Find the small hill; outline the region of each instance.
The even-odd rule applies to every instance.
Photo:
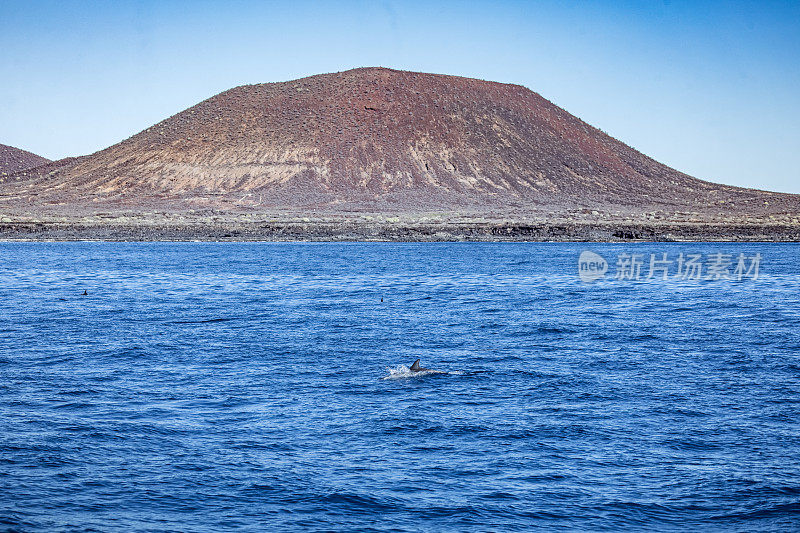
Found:
[[[37,155],[30,152],[6,145],[0,144],[0,174],[10,174],[28,170],[51,162],[50,160]]]

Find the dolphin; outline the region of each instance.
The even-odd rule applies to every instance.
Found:
[[[426,375],[435,374],[447,374],[447,372],[443,371],[426,368],[420,366],[420,359],[417,359],[411,366],[409,370],[412,373],[425,373]]]
[[[419,372],[428,371],[431,369],[425,368],[420,366],[420,359],[418,359],[411,365],[410,370],[412,372]]]
[[[436,374],[448,374],[448,372],[430,369],[420,366],[420,359],[416,359],[409,369],[406,369],[403,365],[394,369],[388,368],[389,375],[380,379],[388,379],[407,378],[413,376],[426,376]]]

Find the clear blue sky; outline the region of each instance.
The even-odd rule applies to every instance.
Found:
[[[664,163],[702,179],[800,194],[800,2],[682,1],[501,1],[487,2],[383,1],[342,2],[170,1],[1,1],[0,15],[0,141],[52,158],[89,153],[117,142],[216,93],[240,84],[279,81],[362,66],[383,66],[409,70],[454,74],[525,85],[581,118]]]

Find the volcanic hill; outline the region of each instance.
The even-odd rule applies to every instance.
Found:
[[[453,76],[416,73],[380,68],[361,68],[343,72],[313,76],[295,81],[242,86],[218,94],[115,145],[91,155],[52,163],[27,174],[19,173],[0,184],[0,206],[30,206],[29,213],[105,212],[109,213],[194,212],[261,214],[306,220],[335,215],[376,214],[399,217],[438,212],[450,217],[538,221],[603,218],[607,223],[655,219],[699,223],[710,220],[743,222],[748,216],[761,220],[777,215],[790,224],[800,212],[799,196],[725,186],[698,180],[659,163],[584,122],[525,87]]]
[[[6,145],[0,144],[0,176],[12,174],[31,169],[51,162],[50,160],[27,151]]]

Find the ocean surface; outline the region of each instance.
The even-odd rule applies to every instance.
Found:
[[[368,243],[2,243],[0,257],[0,531],[364,531],[669,530],[800,531],[800,245],[705,243],[605,244]],[[591,250],[609,262],[607,275],[589,284],[578,278],[581,251]],[[678,257],[701,256],[705,269],[697,279],[680,278]],[[673,262],[649,279],[650,256]],[[641,253],[641,271],[625,270],[626,257]],[[410,373],[408,367],[417,359],[435,372]],[[736,270],[741,253],[750,272]],[[710,267],[723,254],[725,269]]]

